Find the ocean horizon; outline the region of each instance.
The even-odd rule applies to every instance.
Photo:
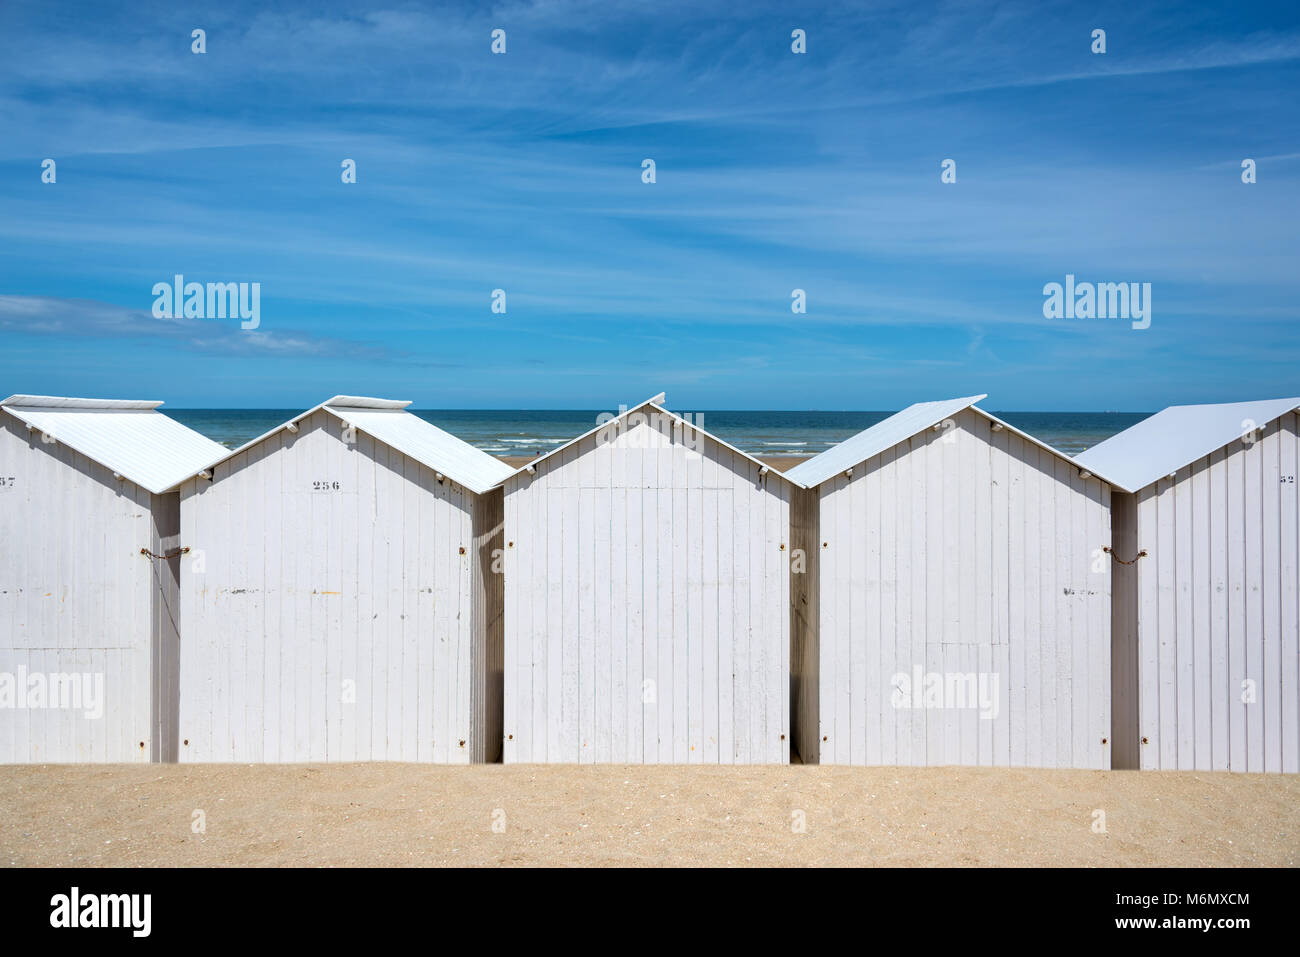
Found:
[[[691,413],[703,428],[750,455],[791,457],[816,455],[893,414],[889,411],[803,411],[705,410]],[[544,453],[595,427],[599,416],[614,410],[525,410],[411,409],[407,410],[484,451],[499,456],[533,456]],[[1151,413],[1101,412],[1005,412],[990,410],[994,415],[1071,457],[1148,417]],[[162,409],[176,420],[228,448],[236,448],[301,414],[303,409],[194,409]]]

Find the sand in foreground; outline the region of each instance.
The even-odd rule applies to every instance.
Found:
[[[1140,865],[1295,865],[1300,856],[1300,776],[935,768],[516,766],[447,767],[393,764],[267,766],[9,766],[0,769],[0,866],[302,865]],[[206,834],[191,831],[196,809],[205,813]],[[1095,810],[1105,811],[1106,834],[1093,832]],[[807,823],[803,834],[791,828],[799,812]]]

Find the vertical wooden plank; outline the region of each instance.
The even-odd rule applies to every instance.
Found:
[[[1009,624],[1013,615],[1018,614],[1023,601],[1023,559],[1020,540],[1013,541],[1009,533],[1010,502],[1019,499],[1018,480],[1014,500],[1011,489],[1019,462],[1011,453],[1012,439],[1007,429],[989,435],[989,490],[990,618],[990,666],[997,669],[1000,702],[997,718],[983,720],[988,729],[988,763],[995,766],[1006,766],[1011,763],[1012,725],[1011,690],[1021,678],[1023,658],[1019,667],[1012,667],[1013,655],[1023,655],[1023,644],[1018,634],[1014,648],[1010,645]],[[1020,735],[1024,732],[1018,728],[1015,734]],[[1014,443],[1023,441],[1016,437]]]
[[[997,563],[1005,561],[1005,550],[995,553],[993,539],[994,506],[993,467],[993,437],[990,420],[968,409],[961,414],[969,424],[969,434],[963,437],[972,450],[973,472],[967,480],[970,484],[969,495],[974,521],[974,541],[973,548],[975,591],[974,596],[975,648],[970,660],[976,675],[987,675],[992,666],[991,645],[999,639],[994,626],[994,583]],[[980,709],[972,708],[966,714],[966,725],[974,738],[968,747],[963,741],[963,750],[968,764],[993,765],[993,732],[995,720],[982,717]],[[1005,602],[1006,588],[1004,583],[996,595]],[[996,721],[1005,723],[1005,715],[1000,714]],[[999,684],[1006,680],[1002,675]]]
[[[299,659],[297,637],[300,629],[296,596],[297,572],[302,556],[300,491],[295,485],[297,470],[289,433],[282,431],[266,439],[274,465],[263,478],[263,493],[276,516],[268,522],[268,528],[282,539],[279,563],[271,568],[277,577],[266,583],[267,601],[275,606],[271,619],[278,624],[273,646],[277,664],[275,682],[267,684],[276,700],[267,708],[279,761],[301,760],[295,746],[297,734],[294,691]],[[214,506],[220,499],[224,504],[228,489],[217,468],[213,469],[213,481],[195,504],[195,510],[205,518],[211,516],[220,521]],[[189,619],[182,618],[182,649],[191,637]],[[203,628],[211,629],[211,619],[205,616]]]
[[[1229,770],[1229,719],[1228,712],[1231,690],[1227,664],[1228,652],[1228,604],[1229,598],[1228,565],[1228,530],[1227,469],[1224,450],[1220,449],[1211,454],[1207,471],[1206,499],[1199,507],[1204,509],[1210,575],[1208,639],[1210,655],[1208,675],[1204,676],[1208,698],[1207,703],[1211,733],[1209,767],[1214,770]]]
[[[912,437],[908,485],[912,498],[911,612],[912,621],[909,659],[902,671],[910,674],[919,666],[924,673],[927,663],[928,638],[931,625],[931,613],[928,592],[932,551],[943,548],[942,541],[928,537],[937,511],[931,509],[932,495],[928,478],[931,467],[930,434],[922,434]],[[905,712],[911,725],[911,764],[919,766],[928,765],[930,756],[929,714],[924,708],[913,707]],[[914,704],[921,689],[912,687]],[[942,629],[942,620],[935,616],[936,627]]]
[[[506,487],[506,495],[515,499],[515,520],[504,529],[503,547],[506,597],[516,608],[518,621],[514,641],[516,660],[514,673],[516,683],[515,730],[506,729],[505,747],[510,747],[513,732],[516,761],[538,763],[545,760],[548,732],[546,707],[550,632],[548,559],[549,553],[547,466],[543,465],[533,474],[511,480]]]
[[[788,571],[789,543],[788,484],[770,472],[766,481],[767,494],[765,508],[766,523],[765,534],[766,577],[764,621],[763,715],[762,760],[766,763],[783,763],[787,758],[789,722],[785,704],[788,700],[789,628]]]
[[[1133,495],[1133,519],[1136,525],[1135,553],[1145,549],[1149,555],[1136,563],[1136,611],[1138,727],[1138,766],[1142,769],[1159,768],[1159,738],[1160,692],[1162,679],[1159,654],[1159,600],[1160,560],[1158,502],[1157,488],[1155,484]]]
[[[1247,664],[1246,677],[1254,683],[1255,703],[1246,705],[1248,760],[1248,771],[1261,772],[1265,770],[1265,704],[1267,697],[1265,662],[1265,611],[1261,590],[1265,566],[1265,543],[1263,490],[1266,472],[1263,459],[1265,441],[1257,441],[1244,451],[1245,558],[1246,632]]]
[[[590,529],[584,527],[582,513],[581,466],[571,469],[566,462],[566,486],[563,503],[562,573],[564,584],[562,697],[561,761],[584,763],[585,727],[582,698],[586,686],[582,682],[584,668],[582,631],[584,608],[589,608],[590,594],[583,577],[582,543],[590,540]]]
[[[645,494],[642,488],[644,457],[642,450],[628,449],[626,488],[621,491],[623,515],[614,519],[625,527],[624,554],[627,609],[626,618],[626,760],[630,763],[645,763],[645,722],[643,692],[646,634],[644,622],[645,590],[648,580],[645,558],[644,509]]]
[[[657,568],[658,590],[657,676],[658,760],[662,763],[673,763],[677,760],[674,747],[675,717],[674,639],[681,620],[676,610],[673,530],[678,519],[674,511],[672,454],[670,448],[657,445],[656,510],[657,522],[656,536],[658,540]]]
[[[1175,691],[1177,704],[1175,714],[1177,733],[1176,767],[1189,770],[1195,766],[1194,743],[1196,732],[1193,684],[1195,662],[1194,655],[1194,624],[1191,594],[1197,571],[1193,563],[1193,465],[1179,471],[1179,477],[1170,493],[1173,499],[1174,545],[1174,659],[1176,663]]]
[[[994,746],[1001,759],[994,762],[1012,766],[1025,766],[1028,729],[1026,702],[1028,633],[1026,623],[1027,587],[1026,502],[1027,468],[1023,440],[1004,429],[997,444],[1004,457],[994,480],[1003,482],[994,495],[994,548],[1006,547],[1006,564],[1001,568],[1007,596],[997,604],[1004,616],[999,627],[1001,639],[1006,648],[1007,671],[1002,682],[1005,709],[1003,713],[1003,740]]]
[[[1072,761],[1073,743],[1073,699],[1071,679],[1074,627],[1074,607],[1062,601],[1065,589],[1070,587],[1070,573],[1072,553],[1071,474],[1074,470],[1072,466],[1043,450],[1045,467],[1054,471],[1056,478],[1053,490],[1055,534],[1053,540],[1056,544],[1054,570],[1056,587],[1052,597],[1056,612],[1054,635],[1055,667],[1053,684],[1056,701],[1056,736],[1052,767],[1069,767]]]
[[[658,454],[656,449],[644,449],[643,474],[640,492],[642,507],[642,561],[643,565],[642,648],[642,690],[643,759],[647,763],[660,763],[659,739],[663,704],[659,691],[659,673],[660,635],[659,610],[667,581],[661,574],[659,520]]]
[[[1038,614],[1035,622],[1037,639],[1031,651],[1036,672],[1036,698],[1031,694],[1029,713],[1042,715],[1037,733],[1030,742],[1037,745],[1035,767],[1057,767],[1057,700],[1055,652],[1060,630],[1055,592],[1058,582],[1055,560],[1057,536],[1056,518],[1056,483],[1054,479],[1054,459],[1042,449],[1036,449],[1038,463],[1036,469],[1038,542],[1035,580]]]
[[[531,568],[530,587],[526,593],[531,599],[531,643],[523,648],[531,651],[526,675],[521,673],[520,680],[530,683],[532,698],[532,720],[528,721],[527,740],[520,748],[521,759],[537,763],[550,761],[550,722],[559,705],[558,696],[552,696],[550,681],[560,618],[554,604],[558,597],[558,584],[550,571],[552,558],[559,550],[551,539],[559,534],[558,518],[552,519],[550,508],[555,500],[551,493],[551,467],[543,464],[531,479],[521,480],[522,496],[519,501],[521,535],[526,533],[526,546],[518,539],[507,539],[505,552],[523,547],[527,551],[517,551],[513,560],[521,567],[520,575],[528,574],[523,567]],[[507,579],[506,588],[512,587]]]
[[[1158,662],[1159,684],[1157,733],[1147,746],[1157,762],[1154,767],[1172,770],[1177,769],[1178,747],[1177,731],[1178,709],[1177,684],[1177,586],[1176,489],[1170,479],[1162,479],[1157,483],[1156,494],[1158,600],[1156,625],[1158,638]]]
[[[1280,569],[1276,580],[1280,594],[1281,721],[1282,772],[1289,773],[1300,771],[1300,434],[1300,416],[1293,412],[1279,419],[1279,495]]]
[[[1112,612],[1114,597],[1113,564],[1107,555],[1102,561],[1102,571],[1089,577],[1100,580],[1101,593],[1093,600],[1090,615],[1090,715],[1092,719],[1090,741],[1093,757],[1088,766],[1100,769],[1111,769],[1115,743],[1113,735],[1111,674],[1112,638]],[[1090,530],[1084,562],[1104,543],[1116,541],[1111,528],[1113,492],[1109,486],[1094,478],[1088,482],[1094,496],[1089,500]],[[1102,737],[1108,741],[1106,745],[1101,744]]]
[[[597,444],[591,455],[593,462],[593,490],[591,504],[594,539],[589,547],[593,554],[592,564],[593,612],[591,638],[593,705],[592,728],[593,760],[603,763],[610,763],[613,745],[615,682],[613,672],[613,581],[615,573],[611,552],[612,528],[611,485],[614,460],[620,452],[609,445]]]
[[[765,591],[768,587],[769,561],[764,515],[767,477],[758,475],[750,489],[747,544],[751,551],[751,574],[748,663],[748,672],[740,678],[745,682],[749,708],[746,746],[748,755],[747,762],[760,763],[765,759],[764,737],[765,733],[764,711],[766,700],[765,674],[767,649],[765,644],[766,630]]]
[[[731,682],[732,688],[732,758],[735,763],[748,763],[751,759],[749,747],[749,721],[750,689],[748,679],[750,667],[750,649],[752,629],[751,612],[751,591],[755,587],[753,573],[755,557],[752,553],[749,536],[750,498],[755,467],[750,462],[737,460],[733,479],[731,560],[734,571],[733,625]]]
[[[920,509],[915,491],[912,468],[914,457],[912,452],[913,440],[906,440],[897,447],[895,455],[896,494],[897,498],[896,567],[897,584],[896,619],[893,637],[893,655],[890,667],[882,670],[881,680],[888,683],[883,691],[888,697],[895,724],[896,760],[899,765],[914,765],[922,762],[914,743],[919,738],[914,728],[917,711],[901,708],[901,698],[896,697],[895,675],[911,673],[913,659],[912,644],[915,625],[913,618],[915,599],[914,577],[918,574],[914,562],[917,558],[924,562],[924,540],[918,536]]]
[[[1282,710],[1281,609],[1279,579],[1281,568],[1281,497],[1280,468],[1281,430],[1279,420],[1267,424],[1264,436],[1260,443],[1260,481],[1262,564],[1258,581],[1262,618],[1262,637],[1263,653],[1259,684],[1259,698],[1264,720],[1263,748],[1264,752],[1263,771],[1279,773],[1282,769],[1282,739],[1281,720]]]
[[[685,638],[686,669],[682,676],[686,681],[687,700],[686,717],[686,750],[682,758],[689,763],[701,763],[704,757],[704,685],[706,632],[712,627],[704,621],[704,595],[703,578],[705,527],[709,518],[704,500],[701,473],[700,456],[682,448],[677,454],[685,460],[687,483],[684,499],[688,526],[685,545],[687,602],[686,607],[686,632],[678,638]]]
[[[576,760],[565,748],[564,727],[566,702],[565,689],[566,648],[568,632],[564,606],[569,601],[565,586],[571,583],[571,575],[566,575],[565,539],[577,533],[566,528],[566,473],[562,463],[552,468],[547,477],[547,540],[546,580],[548,585],[546,643],[547,688],[546,697],[546,743],[542,760],[551,763]]]
[[[611,724],[609,750],[604,760],[620,763],[630,762],[628,697],[629,659],[628,622],[632,615],[632,603],[628,587],[628,498],[624,477],[627,450],[619,450],[615,458],[610,488],[601,492],[605,498],[609,531],[609,555],[608,564],[610,580],[609,607],[609,665],[612,688],[610,719]]]
[[[714,458],[716,451],[711,447],[704,457],[705,487],[699,493],[701,503],[700,528],[702,534],[701,553],[701,646],[700,704],[702,708],[700,742],[702,763],[719,764],[719,681],[718,676],[720,557],[718,545],[720,496],[717,487],[717,464]]]
[[[1081,479],[1078,468],[1063,460],[1058,460],[1068,476],[1070,531],[1069,563],[1066,570],[1072,594],[1071,651],[1068,674],[1071,705],[1071,731],[1069,767],[1082,768],[1090,767],[1094,740],[1099,742],[1100,734],[1094,739],[1090,728],[1091,688],[1088,678],[1092,662],[1103,654],[1103,650],[1090,647],[1091,607],[1090,593],[1093,589],[1088,564],[1091,548],[1088,526],[1087,480]]]
[[[672,701],[671,748],[673,763],[684,764],[688,762],[689,746],[689,704],[690,580],[689,536],[697,522],[697,517],[691,514],[688,500],[684,462],[673,455],[673,485],[671,491],[671,528],[666,530],[672,537],[672,628],[670,632]]]
[[[942,477],[947,466],[943,440],[932,432],[924,435],[925,447],[924,468],[920,476],[925,496],[925,517],[926,565],[924,591],[926,602],[926,625],[921,634],[923,639],[922,654],[918,661],[925,673],[943,670],[942,643],[949,626],[947,593],[951,592],[955,584],[945,581],[945,568],[949,551],[955,552],[959,545],[959,530],[953,527],[956,515],[945,514]],[[945,738],[946,724],[942,713],[922,709],[926,724],[925,765],[942,764],[946,756]],[[920,689],[913,688],[914,703]]]
[[[873,510],[879,524],[879,573],[880,589],[875,618],[878,637],[876,656],[867,662],[866,681],[874,686],[879,714],[878,748],[866,756],[869,763],[887,765],[900,764],[899,756],[897,710],[892,703],[891,678],[897,671],[898,612],[899,598],[898,554],[900,549],[898,519],[905,512],[900,501],[897,462],[901,447],[896,446],[880,454],[879,487]]]
[[[879,457],[856,466],[845,491],[848,497],[851,527],[849,557],[851,589],[848,597],[849,731],[849,764],[879,764],[880,707],[881,701],[878,684],[869,680],[867,661],[879,659],[881,639],[879,630],[880,580],[879,576],[880,538],[878,507],[880,496]]]
[[[584,747],[588,762],[606,761],[609,748],[611,682],[609,672],[609,596],[610,592],[608,502],[607,493],[601,491],[600,481],[608,482],[608,457],[604,448],[594,448],[587,456],[591,461],[590,487],[583,490],[580,501],[582,537],[580,547],[583,589],[580,611],[582,636],[581,649],[583,670],[580,678]]]
[[[716,673],[717,734],[716,756],[721,764],[735,763],[735,740],[733,678],[735,632],[738,608],[738,577],[736,571],[735,528],[736,497],[734,483],[738,457],[728,450],[721,450],[718,480],[719,487],[716,505],[716,566],[718,579],[717,598],[717,650]]]
[[[1190,543],[1190,578],[1195,587],[1190,587],[1190,619],[1188,623],[1192,641],[1191,655],[1192,739],[1191,766],[1199,770],[1212,770],[1213,727],[1210,701],[1211,689],[1211,600],[1214,590],[1212,562],[1210,487],[1211,460],[1206,459],[1194,464],[1190,480]]]
[[[836,542],[832,549],[834,584],[831,594],[823,597],[834,605],[834,644],[832,656],[834,672],[833,723],[829,752],[836,764],[852,764],[853,713],[852,648],[855,640],[852,604],[854,587],[853,574],[853,552],[862,533],[856,525],[852,499],[854,479],[839,475],[825,483],[832,489],[831,498]],[[828,753],[827,746],[823,745],[823,757]]]
[[[504,484],[502,505],[503,537],[500,567],[511,585],[503,591],[503,631],[502,764],[518,762],[521,751],[521,737],[525,734],[523,716],[531,716],[531,684],[523,680],[523,646],[526,637],[522,617],[526,600],[523,596],[532,592],[533,580],[526,566],[518,562],[519,549],[522,536],[518,530],[519,510],[518,478],[511,478]],[[514,548],[505,548],[507,542],[514,543]],[[532,630],[530,619],[528,633]]]
[[[406,543],[403,569],[405,604],[403,662],[403,760],[428,760],[443,763],[466,763],[470,760],[469,695],[471,656],[465,627],[473,617],[468,606],[468,562],[473,540],[460,489],[445,477],[440,483],[432,471],[405,457]]]

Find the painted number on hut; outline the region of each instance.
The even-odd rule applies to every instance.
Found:
[[[16,477],[10,476],[0,476],[0,492],[8,491],[14,488],[16,484]]]
[[[325,492],[338,491],[342,488],[338,481],[314,481],[312,484],[312,490],[315,492]]]

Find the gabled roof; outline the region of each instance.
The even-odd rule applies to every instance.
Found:
[[[20,420],[155,495],[171,490],[227,451],[222,446],[156,410],[163,403],[156,401],[108,400],[44,396],[14,395],[0,402],[0,406]]]
[[[1171,406],[1081,453],[1074,460],[1091,471],[1103,470],[1115,476],[1119,487],[1130,492],[1136,492],[1242,437],[1253,428],[1261,428],[1281,415],[1300,408],[1300,398],[1277,399],[1221,404]]]
[[[805,487],[814,487],[851,468],[940,423],[987,397],[982,395],[919,403],[912,405],[789,470],[788,477]]]
[[[204,469],[253,447],[273,435],[321,410],[328,412],[341,420],[478,494],[486,492],[498,485],[513,472],[510,466],[406,410],[411,403],[406,401],[340,395],[330,398],[232,451],[224,451],[220,458],[205,465]]]
[[[332,399],[325,408],[356,428],[448,477],[453,481],[478,494],[483,494],[503,482],[514,470],[506,463],[411,413],[401,410],[338,404]]]
[[[534,470],[538,464],[552,458],[589,437],[611,427],[612,423],[620,421],[650,406],[656,411],[683,422],[685,427],[693,430],[758,466],[763,473],[771,473],[789,481],[789,476],[719,438],[702,427],[689,422],[665,407],[666,396],[662,392],[636,405],[629,407],[618,415],[602,423],[548,452],[530,461],[518,469],[512,471],[512,475]]]
[[[980,395],[914,404],[789,470],[786,476],[806,488],[816,487],[833,477],[968,409],[1014,435],[1073,464],[1082,465],[1075,459],[980,408],[974,404],[987,396]],[[1096,468],[1088,468],[1092,475],[1111,486],[1117,484]]]

